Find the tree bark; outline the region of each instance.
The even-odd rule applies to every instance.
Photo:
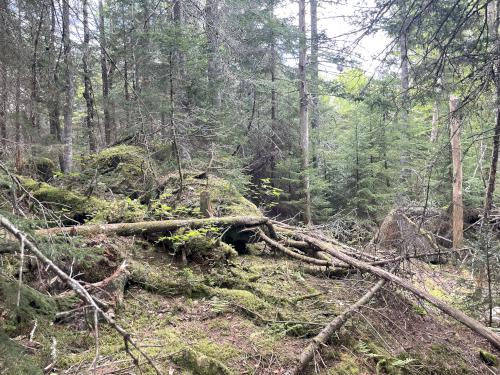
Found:
[[[474,319],[466,315],[462,312],[444,303],[423,290],[415,286],[410,282],[395,275],[381,268],[377,267],[356,259],[339,251],[332,246],[324,242],[307,235],[297,235],[297,237],[309,243],[317,248],[326,252],[338,259],[360,270],[368,272],[393,283],[412,293],[416,296],[430,303],[440,310],[444,313],[452,317],[468,327],[472,330],[480,335],[491,343],[495,348],[500,349],[500,336],[494,333],[482,324]]]
[[[304,197],[304,209],[303,216],[304,222],[308,225],[312,223],[311,216],[311,200],[310,193],[309,168],[309,136],[308,113],[308,97],[307,88],[306,65],[307,42],[305,16],[306,11],[305,4],[305,0],[299,0],[299,31],[300,35],[299,50],[299,65],[298,69],[299,89],[299,101],[300,99],[299,114],[300,142],[301,152],[302,185]]]
[[[89,52],[90,32],[88,22],[88,0],[82,0],[84,35],[82,64],[83,62],[84,88],[84,96],[86,103],[86,107],[87,111],[86,116],[86,123],[89,147],[91,153],[97,152],[97,146],[95,133],[94,114],[94,101],[91,77],[91,72],[89,66]]]
[[[63,41],[64,71],[65,75],[65,88],[64,119],[63,139],[64,143],[62,162],[61,169],[63,173],[68,173],[72,171],[73,155],[72,135],[73,136],[72,124],[74,97],[74,88],[71,55],[70,24],[69,12],[70,12],[69,0],[63,0],[63,24],[62,22],[63,30],[62,35]]]
[[[264,217],[240,216],[219,217],[202,219],[189,219],[157,221],[152,221],[132,223],[101,224],[93,224],[68,227],[61,227],[37,230],[35,234],[43,236],[59,234],[84,235],[105,234],[115,234],[125,236],[138,235],[146,233],[158,233],[171,231],[182,227],[191,228],[193,229],[211,225],[216,226],[229,226],[240,227],[261,225],[267,223],[268,219]]]
[[[459,101],[457,97],[450,95],[450,129],[451,147],[453,171],[452,214],[453,246],[454,249],[458,249],[462,247],[463,241],[463,210],[462,187],[462,179],[461,144],[461,127],[458,113],[457,113]]]
[[[110,111],[109,88],[108,63],[106,38],[105,31],[105,21],[103,0],[99,0],[98,4],[99,12],[99,34],[100,56],[102,87],[103,102],[104,122],[105,144],[107,145],[111,144],[113,135],[112,132],[111,116]]]

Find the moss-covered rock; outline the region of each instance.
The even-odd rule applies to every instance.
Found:
[[[44,182],[39,182],[30,178],[20,177],[21,184],[39,201],[45,206],[50,208],[54,211],[68,218],[81,223],[92,220],[94,222],[129,222],[142,220],[146,214],[147,208],[136,201],[129,198],[118,198],[114,200],[107,200],[98,198],[93,196],[88,197],[76,191],[50,185]]]
[[[56,165],[51,159],[44,157],[32,157],[29,162],[30,169],[35,176],[45,182],[50,181],[54,176],[56,169]]]
[[[96,175],[96,180],[97,190],[110,190],[115,194],[122,194],[133,198],[137,198],[153,187],[154,176],[156,167],[153,161],[148,158],[145,150],[139,147],[128,145],[121,145],[113,147],[107,148],[98,153],[89,156],[82,161],[82,170],[84,175],[92,176]]]

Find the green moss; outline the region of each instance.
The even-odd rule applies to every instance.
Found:
[[[32,195],[42,203],[57,212],[78,221],[91,221],[96,223],[103,222],[113,223],[114,222],[132,222],[142,220],[146,214],[147,209],[137,201],[127,198],[123,199],[107,200],[101,199],[94,197],[87,197],[80,193],[63,188],[55,187],[43,182],[38,182],[29,178],[21,177],[21,181],[24,187],[30,191]]]
[[[132,262],[130,269],[131,272],[129,280],[132,284],[136,284],[147,290],[165,295],[176,296],[174,295],[198,296],[207,295],[208,291],[204,283],[203,277],[198,277],[194,275],[192,271],[188,268],[180,270],[168,265],[160,267],[144,262]]]
[[[97,181],[104,186],[103,190],[110,190],[116,194],[121,194],[136,198],[144,193],[152,187],[156,167],[147,157],[146,151],[139,147],[127,145],[121,145],[113,147],[107,148],[96,154],[91,155],[82,161],[83,173],[86,175],[93,176],[96,170],[99,173]]]
[[[335,365],[334,367],[328,370],[328,375],[357,375],[361,373],[361,370],[359,366],[359,359],[352,355],[348,353],[342,352],[339,357],[339,361]]]
[[[174,362],[180,366],[191,371],[196,375],[229,375],[233,373],[223,364],[217,360],[190,348],[185,348],[174,355],[173,358]]]
[[[207,339],[202,339],[193,344],[194,349],[199,352],[213,358],[223,362],[226,362],[237,357],[240,353],[240,351],[234,347],[228,344],[224,344],[216,343],[211,340]]]
[[[52,320],[56,312],[66,309],[72,308],[77,299],[73,298],[57,298],[43,294],[25,284],[21,284],[19,306],[17,306],[17,298],[18,286],[17,281],[6,277],[0,273],[0,298],[8,309],[9,313],[8,318],[4,323],[5,328],[11,333],[19,334],[29,325],[35,320],[43,320],[48,322]]]
[[[35,175],[42,180],[46,182],[50,180],[54,177],[54,173],[56,169],[56,165],[51,159],[43,157],[32,157],[29,162],[30,168]]]
[[[246,290],[231,289],[219,288],[212,288],[211,292],[218,297],[225,299],[234,304],[245,309],[250,313],[257,313],[261,314],[270,315],[272,311],[276,311],[274,307],[257,296],[251,292]]]
[[[25,353],[23,348],[8,337],[0,327],[0,373],[7,375],[22,375],[29,374],[34,375],[43,374],[43,369],[40,367]]]
[[[427,314],[427,310],[420,305],[418,304],[413,304],[412,306],[412,310],[417,314],[421,316],[426,316]]]
[[[480,350],[479,353],[480,357],[483,362],[489,366],[498,366],[499,362],[498,358],[494,355],[489,352],[484,350]]]

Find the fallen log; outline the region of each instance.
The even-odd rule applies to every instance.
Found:
[[[260,228],[257,232],[261,239],[271,247],[280,251],[286,255],[295,259],[297,259],[306,263],[312,264],[320,266],[332,266],[332,263],[326,260],[309,257],[295,252],[278,242],[273,240],[266,235]]]
[[[34,232],[40,236],[44,236],[61,234],[80,235],[111,234],[126,236],[138,235],[148,233],[158,233],[172,231],[181,228],[189,228],[193,229],[208,226],[231,226],[235,227],[256,226],[266,224],[268,220],[266,217],[240,216],[228,216],[226,217],[219,217],[199,219],[189,219],[171,220],[151,221],[128,223],[100,224],[88,224],[66,227],[58,227],[46,229],[40,229]]]
[[[96,314],[101,315],[107,323],[123,337],[125,345],[125,349],[129,355],[131,355],[136,364],[138,361],[129,350],[129,344],[137,350],[154,369],[157,374],[161,375],[162,373],[148,354],[143,351],[131,337],[132,336],[111,317],[107,313],[103,311],[95,300],[84,287],[53,263],[46,255],[41,252],[31,240],[5,217],[0,214],[0,226],[4,227],[9,232],[24,244],[25,248],[36,256],[39,261],[52,271],[73,290],[79,297],[82,300],[93,308]]]
[[[307,347],[303,350],[298,359],[297,363],[291,372],[291,375],[300,375],[307,365],[312,359],[317,351],[319,350],[320,346],[326,344],[336,331],[338,331],[347,321],[353,315],[364,305],[370,301],[373,297],[385,284],[388,280],[382,279],[355,303],[346,310],[323,328],[318,335],[313,338]]]
[[[491,343],[495,348],[500,349],[500,336],[494,333],[478,321],[468,316],[462,312],[448,305],[421,289],[415,286],[410,282],[383,269],[354,258],[336,249],[329,244],[319,240],[313,237],[301,234],[297,234],[298,238],[309,243],[318,249],[326,252],[338,259],[360,270],[369,272],[377,276],[393,283],[412,293],[418,297],[430,303],[440,310],[444,313],[452,317],[483,337]]]

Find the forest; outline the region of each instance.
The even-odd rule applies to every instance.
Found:
[[[500,0],[0,0],[0,374],[164,374],[225,375],[236,374],[411,375],[500,374],[500,183],[497,174],[500,145]]]

